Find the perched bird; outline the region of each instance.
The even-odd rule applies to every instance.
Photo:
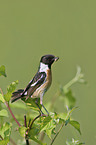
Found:
[[[29,98],[27,97],[35,98],[39,98],[40,96],[40,103],[46,111],[48,114],[48,112],[44,106],[43,105],[43,97],[46,91],[47,91],[51,84],[52,80],[51,65],[60,58],[58,57],[53,56],[55,55],[45,55],[41,57],[40,63],[38,71],[31,81],[29,83],[25,89],[23,90],[24,89],[20,89],[15,92],[13,92],[11,102],[13,102],[19,99],[24,97]]]

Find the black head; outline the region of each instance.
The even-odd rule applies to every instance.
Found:
[[[41,62],[49,66],[49,69],[55,60],[56,61],[60,58],[58,57],[53,56],[55,55],[48,55],[50,54],[42,56],[40,62]]]

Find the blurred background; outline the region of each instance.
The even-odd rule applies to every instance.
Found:
[[[77,65],[81,66],[82,70],[85,75],[85,78],[88,83],[87,85],[80,85],[80,84],[72,86],[73,91],[77,100],[76,105],[80,108],[73,112],[73,117],[80,123],[82,135],[80,136],[78,132],[70,126],[62,129],[61,133],[57,138],[54,144],[56,145],[60,144],[65,145],[65,141],[72,138],[79,139],[87,145],[96,145],[96,92],[95,94],[96,87],[96,63],[96,47],[95,49],[96,41],[96,2],[88,0],[66,0],[68,1],[60,0],[47,0],[49,1],[42,0],[38,0],[34,1],[30,0],[18,0],[14,1],[10,0],[0,1],[0,65],[4,64],[6,68],[7,78],[0,77],[0,86],[5,93],[7,87],[12,81],[19,80],[18,88],[24,88],[27,84],[32,78],[36,72],[38,68],[40,57],[45,54],[53,54],[60,57],[59,61],[53,65],[52,69],[53,75],[53,82],[51,87],[45,96],[44,102],[49,101],[59,87],[60,84],[64,85],[68,82],[75,76],[76,70]],[[60,104],[56,104],[62,108],[58,107],[58,112],[63,108]]]

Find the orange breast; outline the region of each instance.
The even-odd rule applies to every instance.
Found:
[[[51,70],[49,68],[47,71],[47,77],[46,82],[47,90],[50,86],[52,81],[52,77]]]
[[[50,87],[52,80],[52,76],[50,68],[48,71],[47,69],[47,74],[46,81],[33,93],[32,98],[36,98],[41,96],[40,95],[45,93],[48,89]]]

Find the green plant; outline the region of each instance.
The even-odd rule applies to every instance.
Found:
[[[30,98],[26,100],[27,99],[22,99],[22,101],[18,101],[15,103],[11,104],[10,101],[12,94],[15,90],[17,85],[18,85],[18,81],[15,81],[10,84],[7,89],[7,93],[5,95],[3,92],[1,88],[0,89],[0,136],[0,144],[2,145],[6,145],[10,142],[15,145],[15,143],[11,137],[11,133],[14,121],[16,122],[18,127],[17,129],[17,133],[19,133],[22,138],[24,138],[25,141],[24,142],[19,140],[18,143],[18,145],[28,145],[30,144],[31,145],[31,140],[32,140],[38,144],[42,145],[46,145],[48,144],[43,142],[45,135],[47,135],[50,139],[50,145],[54,145],[52,144],[55,143],[56,138],[59,134],[61,130],[65,125],[65,128],[68,124],[72,125],[81,135],[80,127],[80,123],[75,120],[73,120],[71,116],[73,111],[78,107],[75,107],[76,100],[72,93],[71,86],[76,83],[85,83],[84,76],[81,72],[81,68],[79,67],[77,67],[77,71],[76,75],[69,83],[64,86],[60,86],[60,88],[56,93],[51,102],[49,102],[45,105],[50,113],[51,114],[47,115],[41,116],[40,111],[35,103],[35,99],[32,99]],[[65,108],[65,112],[57,113],[58,112],[53,112],[55,101],[59,98],[60,99],[58,101],[62,100],[66,109]],[[19,117],[18,114],[16,114],[14,115],[11,109],[13,108],[17,108],[22,109],[27,111],[26,116],[25,114],[21,114]],[[79,145],[84,144],[72,139],[72,142],[71,140],[67,141],[66,142],[67,145]],[[6,77],[5,68],[3,65],[0,68],[0,76],[2,76]],[[8,109],[10,113],[12,117],[11,119],[10,117],[8,122],[5,122],[5,118],[9,116]],[[56,129],[59,124],[60,128],[56,131]],[[39,103],[38,105],[41,107]]]

